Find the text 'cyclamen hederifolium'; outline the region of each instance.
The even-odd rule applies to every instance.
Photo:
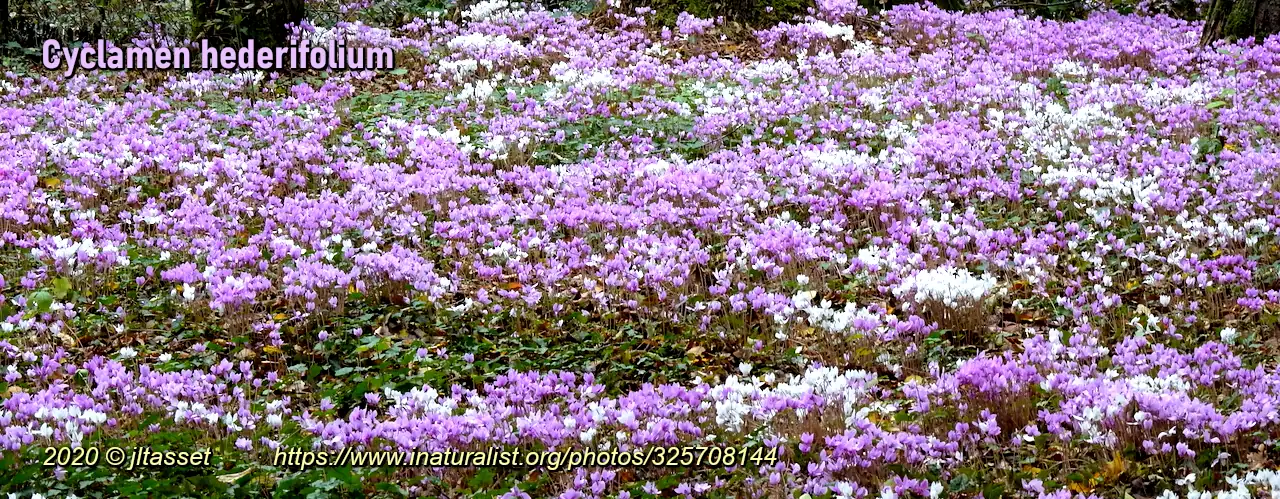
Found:
[[[271,47],[257,47],[254,40],[250,40],[242,47],[218,47],[202,39],[197,46],[137,46],[119,47],[105,40],[79,45],[64,45],[58,41],[50,39],[44,42],[42,48],[42,62],[46,69],[64,68],[64,76],[72,76],[77,69],[94,70],[179,70],[192,69],[193,48],[199,61],[198,70],[272,70],[295,69],[346,70],[386,70],[395,68],[394,51],[385,47],[349,47],[341,40],[330,40],[326,43],[314,45],[305,40],[285,46]]]

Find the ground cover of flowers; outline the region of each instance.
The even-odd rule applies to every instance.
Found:
[[[1007,13],[965,15],[906,5],[870,23],[833,4],[812,17],[752,35],[686,16],[675,30],[646,26],[643,15],[556,15],[489,2],[472,9],[462,25],[433,19],[389,28],[356,22],[308,29],[306,36],[397,48],[399,69],[392,72],[277,75],[86,73],[71,77],[7,67],[0,88],[0,489],[20,495],[137,496],[216,494],[561,497],[1177,496],[1265,496],[1280,492],[1280,371],[1280,140],[1280,39],[1198,49],[1199,25],[1159,16],[1104,14],[1064,24]],[[276,449],[519,450],[628,450],[670,445],[742,445],[778,449],[777,460],[729,467],[295,469],[271,463]],[[46,446],[212,449],[213,464],[127,471],[105,467],[43,467]]]

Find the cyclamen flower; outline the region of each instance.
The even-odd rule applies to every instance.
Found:
[[[932,300],[940,302],[949,308],[980,301],[997,285],[995,279],[988,275],[978,277],[973,275],[966,270],[949,267],[941,267],[915,273],[902,281],[893,291],[897,295],[917,303],[921,303]]]
[[[859,2],[852,0],[819,0],[816,6],[819,17],[823,20],[831,22],[837,22],[845,20],[852,16],[859,15],[865,13],[866,9],[860,6]]]
[[[1235,328],[1228,327],[1224,328],[1220,331],[1220,338],[1223,343],[1230,344],[1234,344],[1239,334]]]

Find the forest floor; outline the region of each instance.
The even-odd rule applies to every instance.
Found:
[[[958,14],[921,6],[901,6],[871,21],[836,11],[748,35],[689,16],[669,30],[615,12],[595,19],[505,8],[489,1],[472,10],[463,24],[428,19],[394,27],[356,22],[307,30],[314,45],[340,37],[350,46],[394,47],[396,70],[268,73],[81,71],[71,78],[23,63],[6,64],[0,86],[0,485],[20,497],[278,496],[584,497],[1159,497],[1280,493],[1280,325],[1280,39],[1198,47],[1199,25],[1162,16],[1102,13],[1074,22],[1039,21],[1009,12]],[[432,467],[431,452],[492,452],[509,460]],[[127,466],[141,450],[196,453],[197,462]],[[352,461],[390,457],[362,451],[417,452],[418,466]],[[315,461],[305,468],[287,457],[305,452]],[[587,466],[603,455],[615,466]]]

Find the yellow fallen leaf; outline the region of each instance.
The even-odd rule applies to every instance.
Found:
[[[1104,483],[1112,481],[1120,477],[1127,470],[1127,463],[1121,454],[1116,450],[1113,454],[1113,459],[1104,466],[1101,474],[1104,479]]]
[[[286,319],[287,315],[283,313],[278,313],[273,316],[273,319],[278,321]]]
[[[233,483],[252,472],[252,468],[248,468],[238,473],[217,476],[218,481],[229,484]]]
[[[55,189],[61,186],[62,182],[61,178],[55,177],[49,177],[42,179],[42,184],[47,188],[51,189]]]
[[[1030,321],[1037,321],[1041,319],[1041,317],[1031,311],[1024,311],[1015,313],[1015,318],[1017,321],[1021,321],[1025,322]]]
[[[73,347],[78,345],[78,340],[74,337],[64,332],[59,332],[55,334],[55,335],[64,346]]]
[[[264,353],[273,354],[278,354],[283,353],[281,349],[275,346],[266,346],[262,349]]]

